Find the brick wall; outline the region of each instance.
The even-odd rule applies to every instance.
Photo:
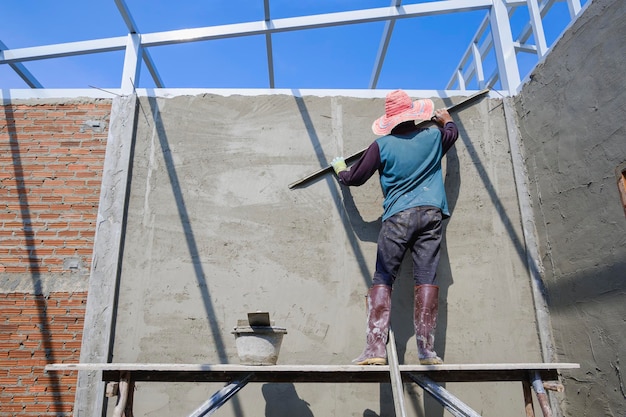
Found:
[[[86,297],[86,283],[90,268],[110,108],[109,100],[34,104],[15,104],[0,106],[0,416],[72,416],[76,378],[74,373],[45,374],[43,369],[47,363],[79,362]]]
[[[49,363],[70,363],[79,361],[85,306],[88,294],[84,293],[52,293],[46,296],[21,293],[0,294],[0,384],[0,416],[56,416],[71,415],[75,394],[76,374],[72,372],[54,373],[44,373],[44,366]]]
[[[93,102],[72,104],[18,105],[4,106],[0,119],[0,223],[0,237],[2,244],[0,251],[0,273],[60,273],[74,270],[89,271],[91,259],[92,247],[106,141],[106,123],[110,110],[110,103]]]

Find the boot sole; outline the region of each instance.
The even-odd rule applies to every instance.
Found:
[[[428,358],[426,359],[422,359],[418,362],[420,362],[420,365],[439,365],[443,364],[443,361],[439,358]]]
[[[382,358],[369,358],[359,362],[354,363],[356,364],[354,365],[386,365],[387,363],[386,359]]]

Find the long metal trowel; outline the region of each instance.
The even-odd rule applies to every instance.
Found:
[[[470,96],[458,103],[446,108],[450,113],[457,112],[470,105],[479,98],[488,93],[491,89],[484,89]],[[333,172],[332,164],[322,168],[303,178],[288,185],[288,189],[293,189],[321,176],[328,172]],[[346,163],[352,162],[360,157],[368,148],[365,148],[345,158]],[[420,122],[415,126],[422,127],[433,122],[429,120]]]

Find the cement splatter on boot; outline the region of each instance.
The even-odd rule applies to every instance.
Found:
[[[388,339],[388,334],[390,318],[391,292],[391,287],[386,285],[375,285],[370,288],[367,299],[368,312],[366,332],[366,345],[362,354],[351,362],[357,365],[383,365],[387,364],[386,346]]]
[[[427,365],[442,364],[443,361],[434,350],[434,345],[435,333],[438,311],[438,286],[432,285],[420,285],[414,287],[414,323],[416,339],[420,364]]]

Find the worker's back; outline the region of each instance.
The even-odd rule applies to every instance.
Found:
[[[442,147],[440,129],[433,128],[417,130],[405,133],[389,135],[377,139],[382,167],[380,171],[381,188],[385,197],[383,204],[384,209],[383,220],[405,209],[418,206],[434,206],[442,209],[443,213],[448,216],[448,210],[441,169]]]

